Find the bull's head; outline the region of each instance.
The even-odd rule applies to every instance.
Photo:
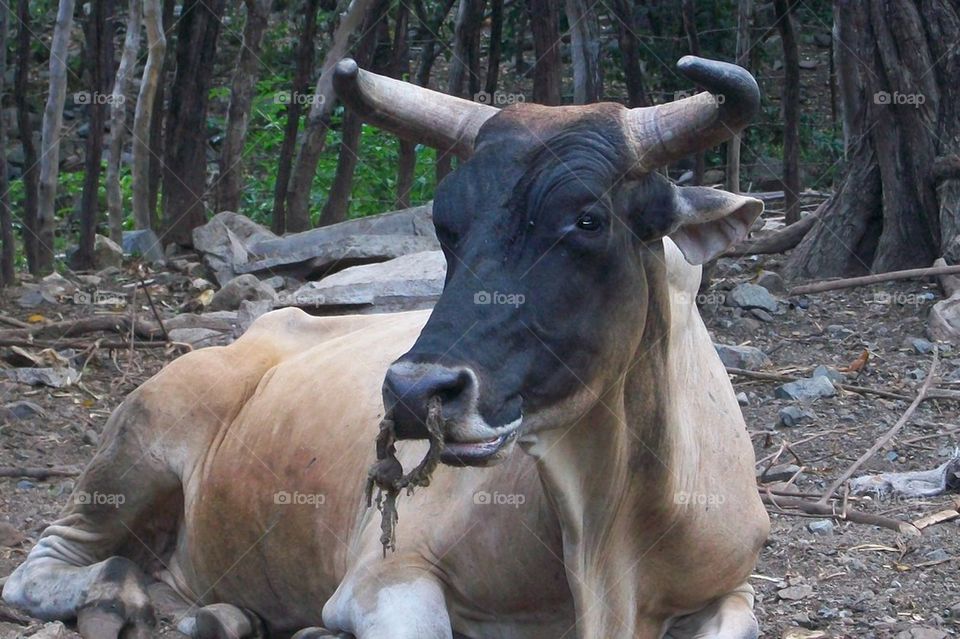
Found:
[[[350,59],[339,62],[333,82],[342,100],[368,121],[407,138],[453,152],[462,158],[459,167],[438,186],[433,211],[436,231],[447,259],[445,290],[414,346],[390,367],[383,386],[384,399],[400,438],[424,438],[428,402],[436,396],[441,400],[447,463],[479,465],[503,459],[521,434],[566,424],[583,414],[607,387],[623,375],[639,352],[649,314],[667,312],[661,298],[666,295],[663,237],[670,236],[692,264],[704,263],[744,236],[763,208],[759,200],[701,187],[677,187],[654,170],[669,162],[720,143],[744,128],[760,106],[758,86],[749,73],[734,65],[685,56],[678,64],[680,72],[710,91],[657,107],[629,109],[614,103],[561,107],[520,104],[499,110],[363,71]]]

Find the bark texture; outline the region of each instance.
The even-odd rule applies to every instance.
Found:
[[[783,146],[784,150],[783,165],[783,178],[785,197],[786,223],[792,224],[798,221],[800,216],[799,194],[801,189],[799,167],[800,70],[799,65],[799,51],[792,16],[793,7],[790,0],[774,0],[774,7],[782,43],[784,68],[784,77],[781,100],[784,123]]]
[[[960,186],[955,176],[937,180],[938,159],[958,155],[960,148],[960,51],[955,45],[960,39],[960,14],[956,3],[949,0],[878,0],[868,3],[855,0],[836,0],[834,10],[838,25],[834,35],[842,40],[835,46],[844,118],[849,137],[848,166],[841,188],[825,207],[820,220],[789,258],[787,274],[793,277],[822,277],[845,276],[929,266],[941,254],[953,263],[960,261]]]
[[[14,84],[14,97],[17,115],[17,128],[24,155],[24,170],[22,176],[24,187],[24,200],[22,214],[22,238],[29,271],[33,274],[39,273],[38,256],[38,160],[36,147],[33,137],[33,127],[30,121],[30,103],[28,99],[28,82],[30,70],[30,53],[32,33],[29,0],[20,0],[17,9],[19,26],[17,38],[17,63]]]
[[[554,0],[526,0],[533,37],[535,64],[534,63],[533,101],[545,105],[559,105],[561,101],[561,69],[559,19],[558,3]]]
[[[565,0],[565,7],[570,31],[571,49],[574,83],[574,104],[586,104],[601,101],[603,80],[602,69],[600,29],[596,13],[585,0]]]

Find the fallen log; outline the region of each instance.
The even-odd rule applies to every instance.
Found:
[[[125,335],[129,334],[132,329],[135,336],[145,340],[159,339],[163,337],[163,332],[158,324],[149,320],[139,319],[132,319],[128,314],[109,314],[95,315],[76,319],[37,325],[24,328],[0,330],[0,340],[23,340],[33,338],[50,338],[57,339],[76,336],[101,331],[119,333]]]
[[[841,278],[806,284],[794,287],[789,290],[789,295],[809,294],[856,287],[885,282],[934,276],[954,274],[960,274],[960,265],[945,266],[910,269],[850,278]]]
[[[879,526],[904,534],[912,536],[920,536],[922,532],[911,523],[879,515],[843,508],[839,509],[833,504],[817,502],[799,497],[783,496],[776,496],[767,491],[761,490],[760,495],[763,503],[775,507],[777,512],[784,514],[791,514],[787,509],[797,510],[805,514],[819,515],[855,523]]]
[[[31,479],[44,480],[51,477],[63,477],[76,476],[82,473],[82,468],[78,466],[57,466],[46,468],[16,467],[8,466],[0,466],[0,477],[5,478],[27,478]]]

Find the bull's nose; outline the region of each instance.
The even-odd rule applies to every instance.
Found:
[[[443,414],[446,419],[455,419],[467,411],[475,395],[476,380],[473,374],[465,367],[448,367],[437,364],[405,362],[401,361],[391,366],[386,375],[383,387],[384,405],[392,414],[396,435],[402,439],[427,439],[426,421],[429,401],[434,397],[439,397],[443,407]]]

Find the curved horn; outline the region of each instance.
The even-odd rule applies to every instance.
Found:
[[[337,63],[333,78],[333,86],[340,99],[366,121],[406,139],[466,158],[472,154],[475,139],[482,124],[498,112],[497,108],[448,95],[405,82],[362,70],[353,59],[345,58]]]
[[[690,56],[685,56],[678,61],[678,69],[684,76],[709,91],[680,100],[652,107],[641,107],[628,110],[627,123],[628,131],[634,142],[639,164],[643,170],[649,171],[692,153],[712,147],[740,132],[753,118],[759,110],[760,96],[758,85],[750,73],[737,65]]]

